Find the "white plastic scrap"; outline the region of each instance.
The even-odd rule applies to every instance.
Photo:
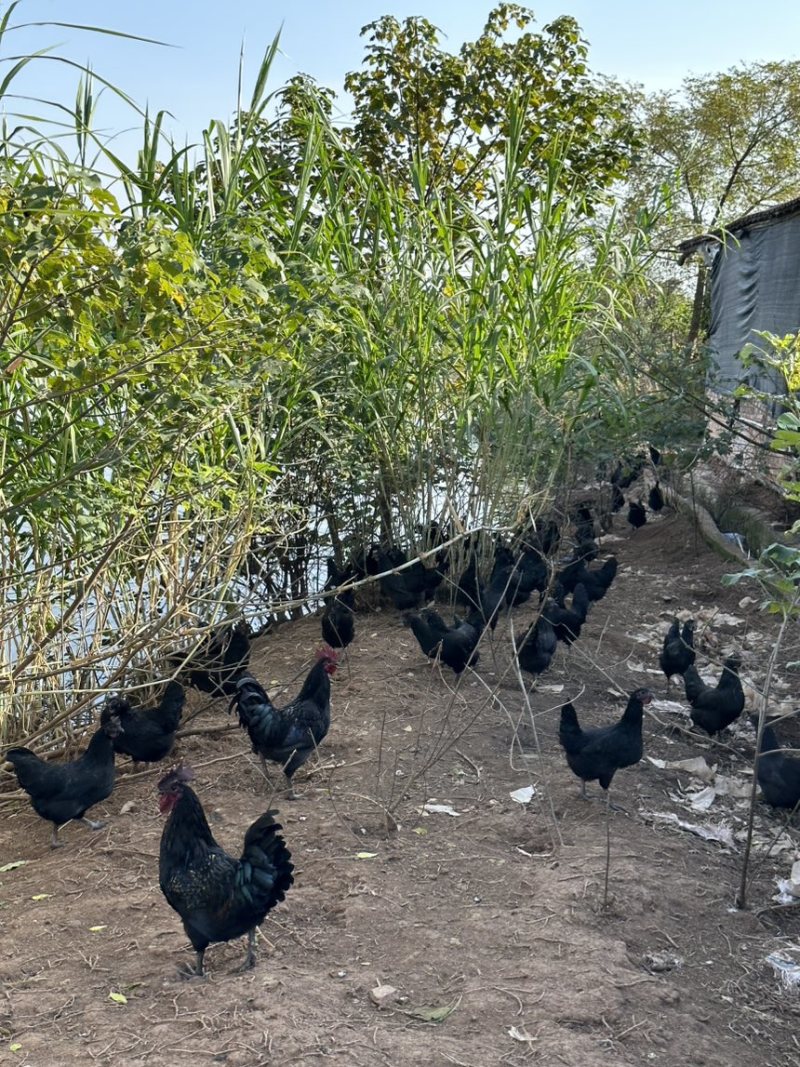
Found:
[[[796,991],[800,985],[800,964],[786,951],[772,953],[766,958],[766,962],[773,968],[785,991],[790,992]],[[795,954],[800,953],[800,946],[790,946]]]
[[[708,783],[714,781],[716,774],[716,765],[710,767],[704,757],[696,757],[673,761],[666,761],[650,757],[646,757],[652,764],[661,769],[684,771]]]
[[[688,710],[684,705],[676,701],[657,699],[653,699],[649,705],[650,709],[655,711],[679,714],[688,717]]]
[[[510,792],[510,798],[517,803],[523,805],[528,804],[536,794],[535,786],[530,785]]]
[[[735,851],[736,847],[731,827],[725,824],[721,824],[706,826],[681,820],[675,813],[643,813],[656,820],[671,823],[688,832],[707,840],[716,841]]]
[[[455,817],[459,817],[462,813],[457,812],[451,805],[438,803],[433,799],[428,801],[423,805],[421,810],[423,814],[443,814]]]

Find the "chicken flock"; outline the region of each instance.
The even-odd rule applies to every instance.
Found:
[[[169,656],[170,678],[157,705],[142,708],[122,694],[107,699],[86,751],[76,760],[58,763],[44,760],[25,747],[10,748],[5,755],[38,816],[52,824],[51,847],[60,847],[59,828],[75,819],[95,831],[105,824],[87,818],[87,811],[113,793],[116,755],[127,755],[134,765],[161,762],[172,753],[185,701],[185,686],[229,699],[228,711],[236,714],[269,781],[267,762],[279,765],[286,780],[288,799],[295,799],[294,775],[324,742],[331,723],[331,680],[355,634],[355,586],[372,580],[401,615],[425,655],[460,675],[479,664],[479,645],[501,615],[539,595],[536,619],[514,641],[518,668],[535,679],[549,669],[560,643],[568,650],[579,638],[592,606],[609,593],[618,572],[615,556],[598,563],[597,529],[610,530],[612,515],[626,506],[624,491],[636,481],[647,461],[643,456],[616,468],[610,478],[610,492],[576,506],[571,537],[553,517],[518,531],[511,546],[496,537],[489,575],[482,581],[477,540],[466,538],[466,562],[459,576],[447,578],[463,611],[449,623],[429,605],[451,569],[451,530],[432,522],[424,532],[436,563],[431,568],[397,548],[375,544],[356,552],[346,568],[329,559],[321,626],[323,642],[295,700],[278,708],[249,669],[250,637],[242,621],[210,637],[196,652]],[[200,800],[189,783],[195,778],[191,767],[179,763],[157,782],[159,809],[166,817],[159,854],[159,885],[168,903],[179,915],[197,958],[182,974],[202,977],[207,946],[247,935],[244,968],[254,966],[256,929],[293,885],[293,863],[274,810],[264,812],[247,830],[238,859],[225,852],[214,838]],[[617,772],[642,760],[644,709],[654,696],[648,688],[632,691],[619,721],[600,727],[582,728],[573,702],[561,706],[557,738],[585,798],[587,782],[598,781],[610,805],[610,785]],[[668,693],[674,677],[682,677],[693,726],[713,737],[740,718],[745,706],[738,654],[727,657],[716,686],[706,685],[695,667],[695,622],[673,619],[658,657]],[[762,731],[757,778],[767,804],[791,810],[800,803],[800,761],[784,752],[772,727]],[[648,521],[642,498],[628,500],[628,521],[635,532]],[[658,479],[647,495],[650,511],[659,513],[666,505]],[[661,454],[650,448],[650,464],[657,469]],[[569,535],[569,550],[558,556]]]

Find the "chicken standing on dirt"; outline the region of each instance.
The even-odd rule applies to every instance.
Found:
[[[757,771],[757,779],[766,803],[774,807],[793,809],[800,803],[800,760],[785,753],[772,727],[765,725],[762,735]],[[753,722],[757,727],[757,719]]]
[[[690,714],[693,723],[711,736],[722,731],[738,719],[744,708],[745,698],[738,672],[742,660],[737,654],[725,659],[721,677],[716,687],[707,686],[693,665],[688,668],[684,674],[684,681],[686,697],[692,707]]]
[[[536,676],[547,670],[555,653],[557,645],[557,639],[555,631],[548,618],[542,615],[533,623],[525,633],[516,639],[516,652],[519,665],[521,669]]]
[[[556,594],[552,600],[547,601],[543,612],[548,621],[552,624],[557,640],[571,646],[580,635],[582,627],[586,620],[589,608],[589,600],[586,588],[579,582],[573,591],[571,607],[567,609],[564,602],[565,596],[562,590],[557,590]]]
[[[250,655],[250,628],[243,619],[219,633],[213,634],[184,662],[184,657],[178,654],[170,656],[170,665],[181,668],[181,676],[187,685],[215,696],[230,695],[234,692],[235,678],[248,667]]]
[[[643,527],[647,522],[647,517],[645,509],[641,501],[630,501],[627,519],[628,522],[634,530]]]
[[[240,724],[248,733],[253,749],[259,756],[266,776],[266,760],[281,764],[289,786],[289,799],[296,799],[292,780],[295,773],[307,760],[324,739],[330,727],[330,676],[336,671],[338,656],[332,648],[321,648],[317,654],[317,661],[307,676],[300,692],[294,701],[281,708],[275,707],[264,689],[252,675],[246,674],[236,681],[236,691],[228,710],[237,709]]]
[[[250,826],[245,835],[243,852],[238,860],[227,854],[215,841],[198,797],[187,783],[194,777],[191,769],[184,766],[171,771],[158,783],[160,812],[169,816],[162,832],[159,863],[159,884],[167,902],[179,915],[196,954],[196,966],[183,972],[187,976],[204,976],[204,952],[210,943],[227,941],[248,934],[247,953],[241,971],[255,966],[255,930],[270,910],[283,900],[293,881],[291,855],[280,833],[281,825],[274,820],[275,811],[266,812]]]
[[[329,600],[326,606],[321,619],[321,628],[323,640],[327,645],[333,648],[344,648],[353,642],[355,631],[355,621],[353,609],[354,595],[351,590],[346,590]]]
[[[591,729],[581,729],[573,703],[565,704],[561,710],[559,733],[559,741],[565,752],[568,765],[575,775],[581,779],[581,797],[586,798],[586,781],[598,780],[602,790],[607,791],[617,770],[636,764],[641,760],[643,752],[642,728],[643,718],[643,707],[652,700],[652,693],[645,688],[639,688],[631,694],[621,719],[613,725]]]
[[[695,663],[694,637],[694,620],[689,620],[683,624],[682,630],[678,617],[674,619],[664,639],[662,650],[659,657],[659,662],[667,680],[667,695],[670,690],[672,675],[682,675]]]
[[[468,621],[454,620],[454,626],[448,626],[437,612],[429,610],[420,615],[408,614],[404,617],[404,624],[412,630],[422,651],[431,659],[438,658],[458,675],[469,666],[476,666],[479,657],[476,649],[482,629],[482,622],[479,611],[473,612]]]
[[[85,817],[86,811],[109,796],[113,789],[115,775],[113,739],[122,731],[118,719],[113,717],[93,733],[87,750],[76,760],[61,764],[45,762],[27,748],[19,747],[8,750],[4,756],[14,767],[20,786],[29,796],[34,809],[40,817],[53,823],[52,848],[61,847],[58,837],[59,827],[72,820],[80,821],[94,831],[105,827],[105,822],[91,820]]]
[[[110,698],[101,714],[101,723],[105,724],[113,717],[117,719],[123,730],[112,740],[115,753],[129,755],[134,762],[156,762],[165,758],[172,751],[185,700],[183,685],[173,679],[167,685],[161,700],[157,707],[147,708],[133,707],[125,697]]]

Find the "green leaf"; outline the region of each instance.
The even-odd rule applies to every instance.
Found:
[[[8,872],[27,864],[28,861],[12,861],[0,867],[0,873]]]
[[[123,994],[118,992],[110,992],[107,998],[114,1002],[123,1005],[128,1003],[127,997]]]

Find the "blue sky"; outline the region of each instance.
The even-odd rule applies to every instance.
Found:
[[[281,56],[275,68],[274,88],[300,70],[339,91],[344,73],[359,66],[363,51],[359,29],[387,12],[401,18],[421,13],[441,28],[452,50],[479,33],[493,0],[417,0],[413,3],[371,0],[334,3],[323,0],[131,0],[24,0],[12,16],[12,23],[52,19],[91,24],[164,40],[175,47],[168,49],[63,29],[39,28],[10,33],[0,48],[0,55],[20,54],[55,43],[60,54],[91,65],[153,111],[164,108],[174,115],[171,126],[179,143],[196,140],[210,118],[229,118],[235,104],[238,57],[244,42],[246,69],[253,73],[266,46],[282,25]],[[778,0],[673,0],[656,6],[636,0],[545,0],[532,4],[540,27],[562,13],[574,15],[590,43],[590,66],[597,71],[644,84],[649,89],[677,88],[685,74],[719,71],[740,62],[800,58],[800,6]],[[78,74],[50,62],[39,65],[16,84],[27,93],[71,103]],[[123,110],[108,100],[101,103],[97,126],[117,132],[132,122]],[[139,138],[122,132],[119,143],[124,155],[134,150]],[[0,77],[9,69],[6,62],[0,68]],[[6,11],[8,3],[0,0],[0,11]]]

